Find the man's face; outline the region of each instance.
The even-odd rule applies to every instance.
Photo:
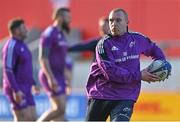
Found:
[[[70,12],[64,12],[64,14],[62,18],[63,22],[62,20],[62,29],[66,31],[68,33],[70,30],[70,25],[71,19]]]
[[[15,34],[18,36],[23,40],[27,37],[27,29],[25,25],[26,24],[22,24],[19,26],[20,27],[16,29]]]
[[[126,31],[127,32],[128,21],[125,15],[122,11],[117,11],[119,12],[111,12],[109,15],[109,25],[111,33],[113,36],[123,35]]]

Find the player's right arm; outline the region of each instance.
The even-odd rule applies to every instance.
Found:
[[[41,41],[42,43],[40,44],[39,51],[39,59],[40,65],[48,80],[48,83],[50,87],[52,90],[56,90],[57,86],[57,82],[52,72],[49,61],[48,57],[49,57],[51,46],[51,38],[49,37],[44,37],[44,39],[43,37]]]
[[[15,41],[11,41],[8,46],[7,51],[4,52],[4,55],[7,55],[4,57],[6,57],[4,62],[5,66],[5,73],[9,86],[10,84],[11,89],[13,89],[14,93],[13,91],[13,96],[16,102],[19,103],[22,101],[23,94],[20,89],[15,77],[15,73],[14,70],[16,65],[18,65],[17,61],[18,55],[16,52],[15,45],[16,47],[16,43]]]

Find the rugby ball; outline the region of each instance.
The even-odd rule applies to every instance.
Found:
[[[170,63],[165,60],[155,60],[148,66],[147,71],[159,77],[160,81],[163,81],[170,76],[168,75],[171,75],[171,70],[172,68]]]

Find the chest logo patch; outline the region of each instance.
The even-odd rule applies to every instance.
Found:
[[[136,42],[135,44],[135,41],[133,41],[129,43],[129,47],[132,48],[134,45],[135,47]]]

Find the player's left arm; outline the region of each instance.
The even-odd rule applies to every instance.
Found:
[[[151,59],[158,60],[165,60],[165,56],[162,50],[157,46],[155,42],[151,41],[149,38],[144,36],[145,37],[140,37],[143,38],[139,40],[142,42],[139,42],[141,46],[142,52],[143,54],[147,56],[151,56],[153,58]]]
[[[140,49],[142,49],[141,51],[143,52],[141,53],[147,56],[151,56],[153,58],[151,59],[158,60],[166,60],[164,55],[161,49],[152,41],[147,37],[142,35],[138,36],[137,35],[137,40],[140,45]],[[142,75],[141,73],[142,76],[142,80],[145,81],[150,82],[148,83],[155,81],[159,81],[158,77],[154,75],[153,74],[148,72],[146,68],[141,71]]]
[[[37,83],[34,79],[33,77],[32,82],[33,80],[32,88],[32,92],[35,94],[39,94],[40,92],[40,88]]]

